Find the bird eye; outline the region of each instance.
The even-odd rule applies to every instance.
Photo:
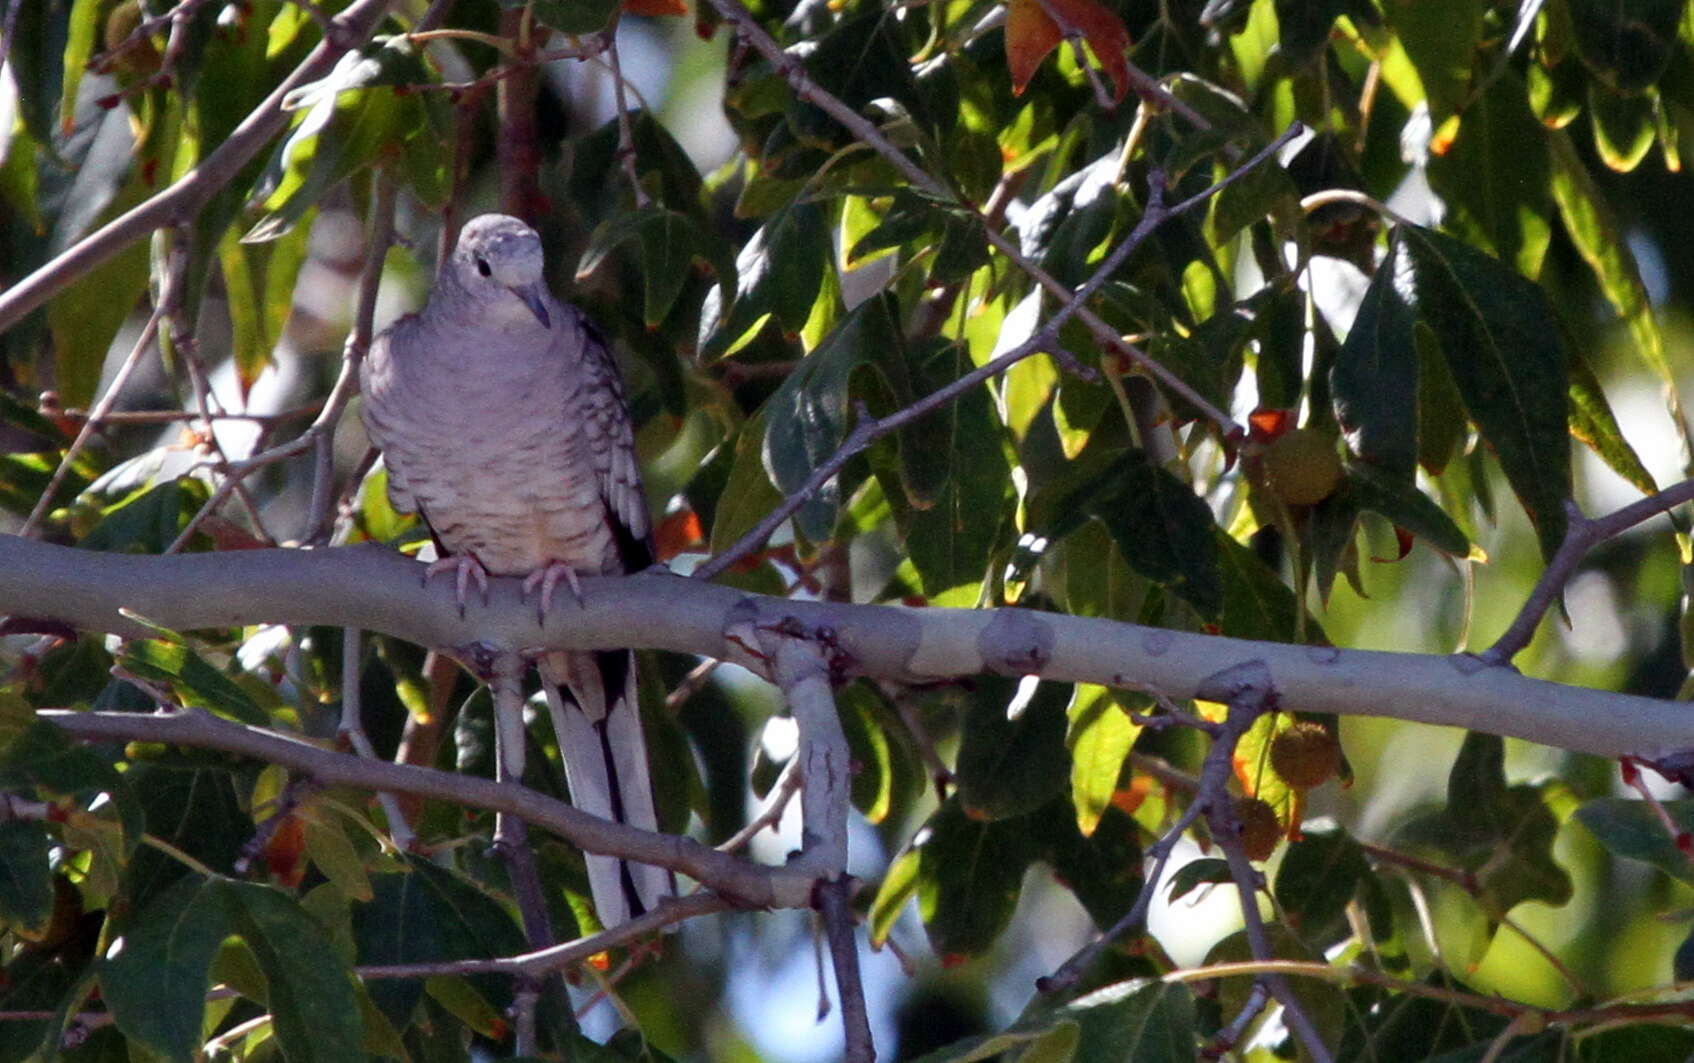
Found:
[[[481,257],[477,257],[475,261],[478,270],[481,276],[486,277],[491,276],[491,268],[486,260]]]

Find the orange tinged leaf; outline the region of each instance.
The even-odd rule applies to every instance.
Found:
[[[1060,42],[1062,35],[1057,25],[1044,9],[1040,0],[1009,0],[1005,33],[1006,54],[1014,95],[1021,95],[1044,59]]]
[[[1097,61],[1113,83],[1115,100],[1122,100],[1130,88],[1130,77],[1126,55],[1130,42],[1128,31],[1119,17],[1096,0],[1009,0],[1006,28],[1006,50],[1014,93],[1021,95],[1041,63],[1066,35],[1080,35],[1091,48]]]
[[[668,560],[704,541],[703,529],[697,513],[690,508],[684,508],[671,513],[662,520],[655,532],[655,543],[658,560]]]
[[[677,16],[689,14],[689,10],[685,0],[623,0],[623,10],[631,14],[646,16]]]

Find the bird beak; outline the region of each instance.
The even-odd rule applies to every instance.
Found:
[[[551,328],[550,316],[546,306],[546,296],[539,282],[533,285],[513,286],[509,290],[523,302],[544,328]]]

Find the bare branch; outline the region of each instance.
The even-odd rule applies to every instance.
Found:
[[[1189,697],[1222,665],[1259,659],[1272,669],[1285,702],[1309,711],[1394,718],[1480,730],[1602,756],[1632,754],[1651,759],[1694,748],[1694,721],[1685,704],[1526,678],[1510,668],[1487,666],[1473,656],[1352,650],[1243,640],[1021,609],[920,609],[778,599],[656,572],[624,577],[584,577],[582,608],[552,610],[541,627],[516,578],[491,579],[490,604],[461,614],[449,588],[420,586],[418,563],[374,545],[301,550],[266,549],[154,557],[91,552],[0,535],[0,614],[134,637],[151,633],[134,615],[180,632],[267,622],[362,627],[429,647],[493,646],[496,650],[650,648],[730,660],[764,672],[765,664],[728,633],[740,622],[775,624],[789,618],[833,634],[832,668],[840,675],[932,682],[987,672],[1027,674]]]
[[[817,886],[817,904],[822,916],[836,978],[844,1030],[845,1049],[843,1058],[846,1063],[873,1063],[876,1058],[858,960],[854,913],[850,901],[854,883],[850,878],[843,876]]]
[[[188,710],[155,714],[42,710],[37,715],[78,738],[142,740],[238,753],[310,775],[325,785],[391,790],[514,815],[535,826],[552,832],[587,851],[668,867],[708,885],[735,903],[751,907],[810,907],[812,878],[777,868],[763,868],[688,839],[640,830],[597,817],[521,786],[426,768],[368,760],[327,750],[300,739],[223,720],[201,710]]]
[[[1556,600],[1582,560],[1594,546],[1639,524],[1694,499],[1694,478],[1681,482],[1601,517],[1587,519],[1573,501],[1567,501],[1568,527],[1563,541],[1512,623],[1496,642],[1476,657],[1491,665],[1506,665],[1530,642],[1541,619]]]

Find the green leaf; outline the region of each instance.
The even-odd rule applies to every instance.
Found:
[[[607,27],[619,6],[617,0],[535,0],[533,7],[536,19],[543,24],[568,35],[579,36],[597,32]]]
[[[117,333],[147,289],[149,272],[148,243],[138,240],[97,266],[55,296],[47,305],[47,322],[53,339],[55,381],[65,407],[92,405],[106,355]],[[121,197],[117,207],[126,205]]]
[[[637,242],[641,277],[645,286],[643,321],[649,327],[656,327],[664,321],[689,280],[696,259],[707,259],[712,242],[702,236],[694,221],[686,215],[654,204],[610,219],[597,227],[577,268],[578,281],[597,270],[612,250],[630,240]],[[725,291],[734,291],[736,280],[734,261],[726,258],[714,266]]]
[[[1694,869],[1673,835],[1647,804],[1638,800],[1619,798],[1600,798],[1585,802],[1574,813],[1576,819],[1609,851],[1621,857],[1651,864],[1681,881],[1694,884]],[[1679,832],[1694,833],[1694,800],[1685,799],[1660,802]]]
[[[1206,619],[1216,619],[1224,604],[1213,513],[1192,489],[1165,469],[1152,463],[1143,452],[1131,449],[1122,452],[1097,469],[1077,470],[1082,483],[1053,506],[1054,524],[1046,531],[1047,538],[1058,539],[1090,517],[1100,520],[1110,532],[1124,559],[1135,572],[1170,589]]]
[[[1335,411],[1351,449],[1356,455],[1409,482],[1414,477],[1418,454],[1418,419],[1419,353],[1415,343],[1416,310],[1405,290],[1413,284],[1412,263],[1401,243],[1395,242],[1373,277],[1361,301],[1355,320],[1331,367],[1330,380]]]
[[[1655,494],[1659,488],[1634,449],[1624,437],[1598,378],[1578,347],[1572,346],[1569,360],[1571,424],[1572,435],[1588,446],[1616,473],[1645,494]]]
[[[945,964],[953,964],[987,950],[1004,930],[1016,907],[1025,869],[1035,857],[1035,843],[1025,821],[1019,818],[983,823],[969,817],[956,796],[942,805],[923,828],[912,848],[920,855],[917,875],[919,907],[931,946]]]
[[[831,248],[829,226],[822,207],[809,201],[793,201],[768,220],[743,247],[736,260],[736,293],[725,320],[719,322],[722,304],[716,291],[709,296],[700,323],[707,336],[702,345],[702,356],[709,360],[731,354],[746,344],[771,317],[787,332],[797,333],[807,322],[820,289]]]
[[[1304,827],[1302,838],[1290,844],[1277,871],[1274,896],[1286,914],[1289,925],[1305,940],[1321,948],[1346,933],[1345,910],[1357,891],[1361,880],[1370,874],[1369,863],[1360,845],[1338,825]]]
[[[1100,930],[1115,925],[1135,902],[1143,885],[1143,852],[1140,842],[1142,830],[1131,815],[1114,806],[1105,809],[1091,835],[1084,836],[1077,827],[1071,803],[1059,798],[1031,817],[1030,829],[1046,840],[1041,858],[1051,865],[1059,883],[1073,893]]]
[[[868,937],[874,947],[879,947],[885,942],[908,902],[918,889],[921,855],[920,850],[908,849],[897,856],[890,864],[871,904],[867,918]]]
[[[1301,67],[1315,60],[1327,47],[1335,20],[1343,11],[1345,6],[1342,0],[1275,0],[1274,5],[1278,24],[1282,58],[1289,68]]]
[[[0,821],[0,926],[19,927],[29,931],[40,931],[53,915],[54,903],[53,874],[49,864],[50,838],[41,824],[20,820]]]
[[[1070,755],[1065,746],[1066,708],[1072,696],[1072,684],[981,675],[977,680],[964,721],[955,774],[960,807],[973,820],[1001,820],[1030,813],[1063,791],[1070,769]]]
[[[126,853],[138,843],[144,830],[142,812],[131,786],[131,779],[80,745],[73,745],[60,729],[48,722],[38,721],[13,740],[0,755],[0,789],[40,788],[48,794],[74,796],[84,803],[92,802],[101,793],[109,795],[122,828],[122,844]]]
[[[1618,96],[1599,84],[1590,82],[1588,94],[1588,108],[1594,131],[1595,148],[1606,166],[1615,171],[1625,173],[1633,171],[1650,151],[1656,135],[1655,100],[1648,96]]]
[[[1550,240],[1547,131],[1529,110],[1522,81],[1509,68],[1496,78],[1463,110],[1457,135],[1444,153],[1431,155],[1426,169],[1431,186],[1449,208],[1442,227],[1510,264],[1526,277],[1537,277]]]
[[[1227,862],[1221,858],[1208,857],[1192,860],[1171,874],[1169,884],[1167,888],[1169,899],[1173,903],[1202,885],[1229,884],[1232,880]]]
[[[1216,621],[1218,633],[1232,637],[1284,642],[1295,642],[1299,633],[1298,620],[1299,603],[1294,593],[1278,574],[1250,549],[1219,528],[1213,534],[1218,551],[1220,576],[1223,589],[1223,604]],[[1322,641],[1322,628],[1308,617],[1304,633],[1307,640]]]
[[[1024,1046],[1013,1058],[1030,1063],[1076,1059],[1079,1063],[1113,1060],[1132,1060],[1136,1063],[1192,1063],[1197,1057],[1195,1002],[1186,985],[1136,979],[1105,987],[1057,1008],[1032,1012],[1001,1033],[975,1037],[920,1057],[918,1063],[959,1063],[981,1060]]]
[[[1073,697],[1067,712],[1069,719],[1068,741],[1071,754],[1070,782],[1078,829],[1085,836],[1092,835],[1116,793],[1123,766],[1143,727],[1133,722],[1111,688],[1079,683],[1075,685]]]
[[[804,59],[806,73],[817,85],[857,111],[872,101],[887,97],[897,101],[920,126],[933,132],[936,128],[923,93],[917,87],[895,13],[874,8],[862,14],[848,16],[822,36]],[[810,104],[802,104],[796,126],[803,137],[836,139],[831,131],[839,129],[835,121]]]
[[[1422,816],[1403,824],[1396,834],[1397,843],[1429,847],[1439,851],[1463,868],[1479,872],[1479,902],[1490,919],[1498,919],[1524,900],[1538,900],[1558,907],[1568,902],[1572,894],[1572,880],[1553,858],[1552,847],[1558,824],[1537,787],[1526,784],[1507,786],[1503,770],[1503,740],[1498,736],[1470,732],[1449,775],[1447,808]]]
[[[1011,469],[1000,443],[1005,433],[986,387],[975,387],[900,432],[901,478],[910,507],[901,524],[907,551],[919,575],[925,595],[932,604],[974,605],[1006,514],[1010,513],[1014,497]],[[926,393],[939,388],[970,368],[964,345],[949,344],[932,348],[927,359],[914,367],[915,389]],[[901,347],[885,348],[887,356],[879,365],[886,379],[899,379]],[[914,385],[892,388],[895,402],[906,403]]]
[[[271,721],[269,715],[234,681],[213,667],[186,645],[149,639],[126,642],[127,651],[121,662],[124,667],[138,676],[170,685],[183,705],[204,708],[232,720],[255,726],[268,726]]]
[[[106,956],[97,962],[102,998],[123,1033],[171,1060],[193,1060],[200,1045],[210,964],[231,928],[231,913],[221,899],[221,881],[191,874],[157,896],[147,906],[122,918]]]
[[[1599,283],[1600,289],[1625,322],[1638,353],[1666,386],[1672,402],[1676,404],[1675,376],[1666,354],[1665,344],[1636,261],[1619,221],[1576,151],[1568,135],[1561,132],[1553,135],[1549,142],[1552,165],[1551,190],[1568,235]],[[1689,430],[1678,406],[1675,419],[1687,442]]]
[[[289,1063],[331,1063],[361,1056],[364,1032],[356,1001],[351,972],[320,925],[292,899],[277,890],[257,883],[222,882],[219,896],[228,914],[230,930],[238,934],[255,955],[265,979],[265,1005],[270,1012],[278,1042]]]
[[[420,857],[408,856],[406,873],[376,875],[372,881],[374,897],[369,904],[353,904],[353,930],[361,963],[377,964],[432,962],[513,955],[525,949],[524,937],[510,914],[492,897],[467,880]],[[424,987],[415,980],[388,980],[370,983],[371,999],[396,1027],[404,1029]],[[504,1006],[509,980],[482,976],[471,981],[483,995]]]
[[[1348,462],[1346,468],[1346,488],[1358,509],[1375,512],[1434,547],[1456,557],[1466,557],[1472,549],[1468,539],[1448,515],[1412,483],[1392,478],[1367,462]]]
[[[1678,42],[1678,28],[1687,0],[1568,0],[1569,15],[1578,53],[1589,69],[1612,89],[1625,93],[1639,92],[1655,83],[1667,68]]]
[[[77,544],[82,549],[129,553],[162,554],[209,496],[209,491],[203,481],[188,477],[180,477],[157,484],[145,485],[105,508],[102,518]]]
[[[1557,332],[1546,327],[1553,314],[1544,290],[1491,258],[1445,235],[1415,226],[1401,226],[1397,238],[1411,262],[1408,296],[1439,341],[1445,360],[1470,415],[1493,450],[1507,478],[1537,530],[1544,557],[1550,558],[1563,540],[1567,518],[1562,504],[1571,494],[1566,355]]]
[[[904,361],[903,339],[898,316],[898,304],[891,293],[883,293],[860,304],[785,380],[763,408],[766,425],[762,455],[771,480],[784,495],[798,490],[817,467],[834,455],[846,435],[850,385],[853,374],[861,365]],[[833,536],[840,498],[838,481],[832,479],[794,514],[797,527],[809,538],[819,542]]]
[[[1474,56],[1484,30],[1483,17],[1487,6],[1480,0],[1457,0],[1435,4],[1419,0],[1384,0],[1384,13],[1415,68],[1416,75],[1421,81],[1434,123],[1438,125],[1462,106],[1469,90]]]

